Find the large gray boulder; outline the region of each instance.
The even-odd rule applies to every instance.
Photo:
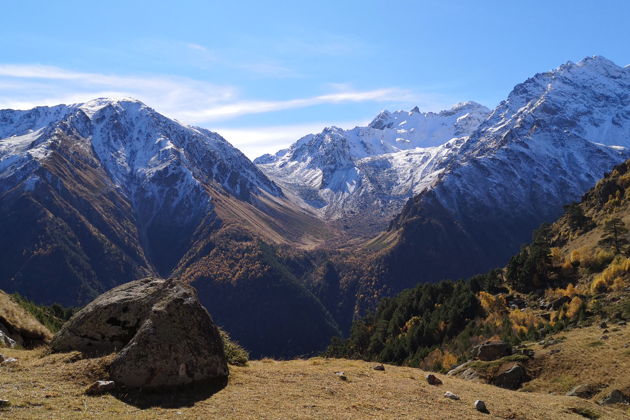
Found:
[[[149,315],[153,306],[167,294],[170,288],[166,284],[166,280],[155,278],[146,278],[121,285],[101,295],[75,314],[61,329],[53,338],[50,346],[54,352],[76,351],[95,356],[108,354],[120,350],[129,343]]]
[[[147,278],[122,285],[100,296],[70,319],[54,338],[51,344],[53,351],[68,351],[77,350],[90,355],[101,355],[118,352],[110,366],[110,376],[116,383],[128,387],[153,388],[176,386],[227,378],[228,369],[220,333],[208,313],[199,301],[195,290],[190,286],[174,280]]]
[[[110,375],[115,382],[134,387],[147,387],[174,386],[203,381],[213,378],[223,378],[228,376],[228,369],[221,338],[208,313],[200,304],[195,293],[188,288],[178,287],[166,298],[154,305],[148,318],[125,348],[120,351],[110,366]]]
[[[480,360],[485,361],[490,361],[498,359],[512,354],[512,348],[509,344],[502,341],[488,341],[474,347],[472,351],[472,355]]]

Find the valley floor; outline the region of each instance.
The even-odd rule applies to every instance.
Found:
[[[44,350],[1,350],[5,356],[18,358],[18,362],[12,366],[0,365],[0,398],[11,401],[11,406],[0,410],[0,418],[24,419],[45,418],[63,419],[94,418],[139,419],[169,418],[266,419],[366,419],[370,418],[451,419],[573,419],[586,418],[575,413],[585,413],[593,418],[618,419],[629,418],[628,406],[604,407],[587,400],[562,395],[567,388],[594,375],[610,373],[616,386],[624,386],[619,381],[627,381],[627,361],[618,360],[626,355],[621,344],[628,342],[630,326],[603,344],[584,352],[602,333],[594,326],[565,333],[566,340],[557,345],[562,351],[553,353],[556,359],[549,359],[545,354],[552,349],[537,349],[550,372],[557,369],[567,383],[554,381],[552,372],[532,382],[530,388],[533,392],[517,392],[440,375],[444,385],[431,387],[425,380],[425,372],[414,368],[385,365],[385,371],[372,370],[374,363],[351,360],[314,358],[306,360],[279,361],[269,360],[251,361],[247,367],[231,367],[230,384],[217,392],[201,386],[178,394],[174,393],[142,395],[116,394],[91,397],[84,394],[86,387],[95,380],[106,377],[102,369],[108,359],[81,359],[77,353],[47,355]],[[473,404],[478,398],[485,401],[491,414],[482,414],[474,409]],[[580,371],[579,367],[583,360],[593,360],[595,355],[600,362]],[[459,401],[449,400],[443,396],[446,390],[461,396]],[[341,370],[348,379],[344,380],[335,374]],[[549,394],[551,385],[558,395]],[[599,359],[598,350],[604,351]],[[616,375],[609,368],[616,368]]]

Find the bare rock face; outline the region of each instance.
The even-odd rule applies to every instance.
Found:
[[[101,295],[73,316],[54,337],[51,343],[52,350],[56,352],[72,351],[76,350],[89,355],[105,355],[122,349],[134,336],[149,315],[152,308],[167,292],[166,281],[158,278],[145,278],[119,286]]]
[[[0,324],[0,347],[4,347],[13,348],[16,346],[16,341],[11,338],[8,334],[6,330],[6,326],[5,328],[1,322]]]
[[[154,306],[148,318],[131,341],[117,356],[110,366],[110,374],[114,381],[133,387],[153,387],[182,385],[220,377],[227,377],[228,370],[223,347],[219,334],[208,313],[200,304],[194,291],[189,287],[176,287],[172,293]]]
[[[152,388],[169,387],[227,378],[229,372],[219,331],[206,310],[200,303],[194,288],[177,281],[148,278],[120,286],[100,296],[73,317],[54,338],[51,345],[54,351],[67,351],[76,350],[90,354],[106,354],[119,351],[110,366],[110,376],[116,383],[127,387]]]

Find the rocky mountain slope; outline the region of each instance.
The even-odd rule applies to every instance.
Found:
[[[317,134],[310,134],[300,139],[288,149],[279,151],[274,155],[264,155],[254,161],[258,167],[280,185],[304,207],[314,210],[325,219],[333,220],[342,219],[348,224],[359,217],[359,231],[366,229],[365,213],[374,214],[375,227],[382,227],[385,220],[398,212],[407,199],[429,187],[443,169],[447,156],[454,153],[462,144],[460,137],[470,135],[490,111],[486,108],[471,101],[437,113],[419,111],[417,107],[408,112],[402,111],[393,112],[383,111],[368,126],[345,130],[332,126]]]
[[[539,74],[518,85],[449,159],[446,167],[432,187],[415,196],[392,222],[387,233],[375,239],[371,245],[372,249],[381,249],[381,267],[386,273],[381,277],[388,287],[408,287],[419,282],[468,276],[503,264],[530,236],[532,231],[543,222],[549,222],[561,214],[563,205],[576,200],[617,163],[624,161],[629,156],[630,134],[630,69],[620,67],[602,57],[591,57],[576,63],[567,63],[552,71]]]
[[[255,247],[261,242],[290,244],[295,247],[312,247],[329,237],[332,232],[321,221],[288,201],[280,189],[241,153],[217,134],[204,129],[186,126],[165,117],[140,102],[133,100],[99,99],[82,104],[40,107],[25,111],[0,110],[0,288],[11,293],[16,291],[40,304],[60,303],[69,306],[84,304],[98,294],[120,284],[149,275],[169,276],[175,270],[188,270],[187,280],[203,286],[202,300],[210,308],[219,287],[223,291],[220,302],[228,308],[215,317],[220,324],[231,326],[232,314],[241,311],[244,298],[269,287],[281,277],[262,276],[261,263],[252,264],[246,295],[235,279],[223,285],[203,267],[214,264],[212,251],[217,245],[237,247],[244,237]],[[266,301],[249,299],[251,317],[241,314],[242,329],[254,328],[254,316],[264,319],[270,306],[278,318],[290,319],[283,302],[290,301],[304,309],[304,316],[311,319],[326,339],[337,330],[326,310],[300,283],[283,282]],[[271,321],[256,332],[275,331],[267,342],[295,340],[296,348],[313,347],[300,345],[300,336],[311,340],[318,335],[296,332],[297,325],[286,325],[281,330]],[[227,273],[231,273],[239,252],[227,249],[228,258],[221,259]],[[233,236],[233,241],[222,242],[218,237]]]
[[[191,243],[194,232],[201,223],[211,224],[217,216],[210,189],[253,202],[252,193],[281,197],[282,193],[241,154],[218,135],[204,130],[186,127],[165,118],[140,102],[129,100],[119,101],[102,99],[79,105],[35,108],[29,111],[0,111],[0,189],[3,216],[3,272],[1,286],[9,290],[19,290],[29,294],[29,272],[43,268],[39,261],[47,260],[60,267],[66,287],[63,303],[78,303],[99,283],[106,287],[129,280],[139,273],[160,272],[167,275]],[[79,276],[84,280],[77,290],[68,290],[68,282]],[[52,270],[49,286],[56,280]],[[51,293],[50,300],[62,297]]]

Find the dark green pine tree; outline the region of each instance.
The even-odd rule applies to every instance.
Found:
[[[603,228],[604,233],[602,238],[599,242],[599,245],[612,248],[617,254],[621,253],[624,247],[626,247],[630,242],[628,239],[628,230],[625,226],[624,222],[619,217],[609,219],[604,223]]]
[[[574,230],[582,230],[587,229],[590,224],[592,224],[592,220],[584,214],[583,210],[578,203],[572,203],[565,206],[564,207],[566,213],[569,226]]]

